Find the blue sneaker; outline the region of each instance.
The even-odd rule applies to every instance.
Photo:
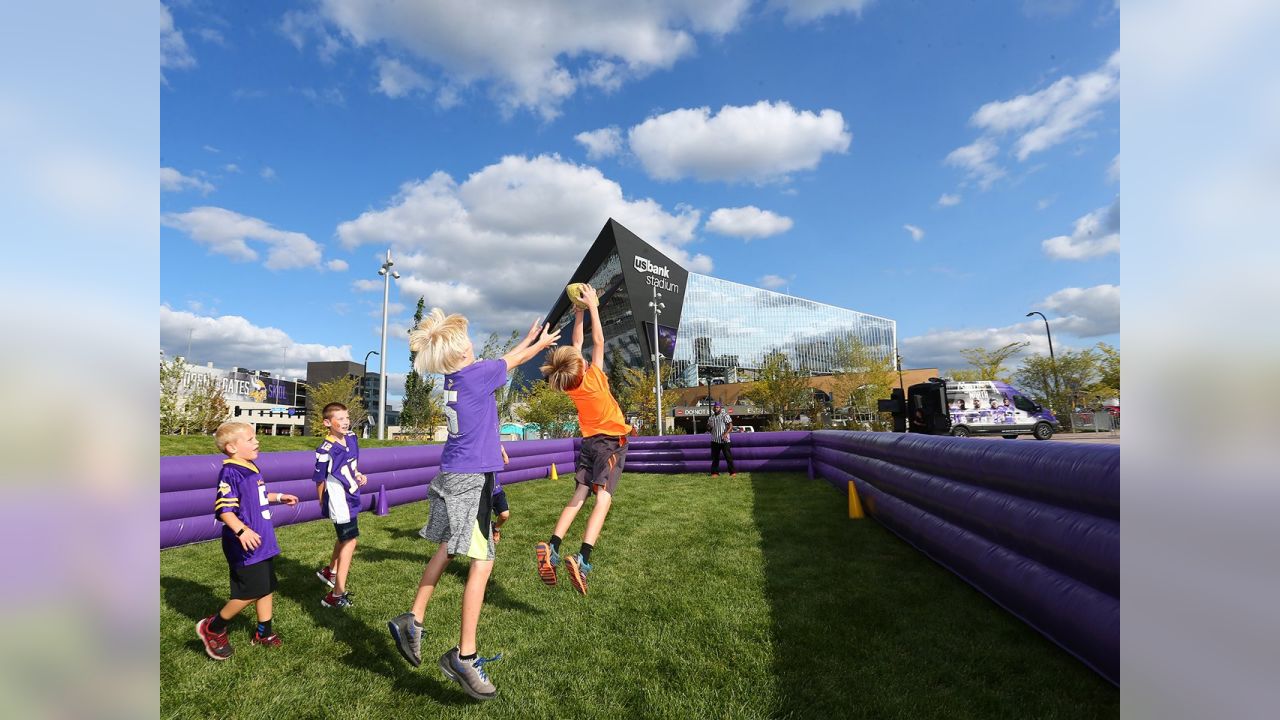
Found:
[[[420,647],[422,630],[415,622],[415,618],[411,612],[397,616],[388,622],[388,628],[399,652],[413,667],[418,667],[421,662],[421,651]]]
[[[569,575],[571,583],[575,590],[585,597],[587,594],[587,576],[593,567],[583,560],[581,553],[568,557],[565,562]]]
[[[535,547],[535,557],[539,578],[548,586],[557,586],[557,568],[560,562],[559,554],[546,542],[538,542]]]
[[[479,700],[489,700],[497,696],[498,691],[484,669],[484,665],[501,659],[501,653],[491,658],[477,657],[471,661],[463,661],[459,656],[459,650],[456,646],[440,657],[439,666],[445,676],[458,683],[466,693]]]

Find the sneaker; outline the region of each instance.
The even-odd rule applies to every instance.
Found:
[[[572,586],[583,596],[587,595],[587,576],[593,566],[583,560],[580,553],[566,558],[566,565]]]
[[[210,658],[220,661],[227,660],[234,652],[232,647],[229,643],[228,635],[226,631],[220,634],[213,633],[207,628],[214,616],[210,616],[199,621],[196,625],[196,632]]]
[[[260,635],[256,629],[250,641],[254,645],[260,645],[270,647],[277,647],[281,646],[282,642],[278,635],[274,633],[265,637]]]
[[[559,555],[547,542],[538,542],[535,547],[535,559],[539,576],[546,586],[557,586],[557,567],[560,561]]]
[[[730,477],[736,477],[738,473],[734,472],[730,472],[732,473],[729,473]]]
[[[353,603],[349,597],[349,593],[345,593],[337,597],[330,591],[321,601],[321,606],[329,608],[348,608],[353,606]]]
[[[420,646],[421,638],[421,630],[415,626],[415,616],[410,612],[395,617],[387,623],[388,628],[399,652],[412,666],[416,667],[420,666],[421,660]]]
[[[459,649],[455,647],[440,657],[439,666],[445,676],[458,683],[466,693],[479,700],[489,700],[497,696],[498,690],[490,680],[483,666],[488,663],[502,659],[501,653],[491,658],[484,658],[477,655],[475,660],[468,662],[462,661],[459,656]]]
[[[330,588],[334,588],[336,583],[336,574],[327,566],[325,566],[316,571],[316,576]]]
[[[716,472],[712,472],[714,473],[711,473],[710,477],[718,477],[720,473]]]

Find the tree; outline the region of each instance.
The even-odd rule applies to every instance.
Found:
[[[607,351],[605,372],[612,392],[619,403],[624,415],[628,415],[632,413],[628,405],[624,403],[622,393],[626,386],[628,378],[627,367],[620,350],[616,345]]]
[[[169,434],[211,433],[228,417],[229,409],[217,378],[206,375],[188,378],[187,366],[183,358],[175,358],[167,362],[162,361],[160,365],[160,433]]]
[[[627,416],[640,418],[637,432],[642,435],[658,435],[656,392],[655,394],[655,375],[652,370],[628,368],[623,367],[621,388],[610,387]],[[680,391],[672,387],[676,376],[670,365],[662,365],[663,384],[662,393],[663,415],[667,416],[678,401]]]
[[[878,353],[855,336],[837,343],[835,366],[837,370],[832,377],[833,408],[847,407],[849,416],[861,422],[869,422],[874,430],[887,430],[891,425],[891,416],[878,412],[878,400],[888,397],[896,381],[893,357]]]
[[[1055,384],[1054,361],[1047,355],[1028,356],[1014,374],[1015,385],[1031,396],[1036,401],[1050,408],[1062,422],[1070,424],[1068,412],[1075,406],[1074,400],[1087,399],[1088,390],[1096,385],[1100,376],[1100,356],[1090,349],[1086,350],[1058,352],[1056,360],[1056,371],[1061,384]]]
[[[765,358],[763,365],[758,372],[756,382],[742,395],[761,406],[766,415],[774,417],[772,425],[778,428],[784,427],[788,417],[798,415],[812,404],[812,395],[807,376],[793,369],[788,358],[782,352],[774,351]]]
[[[1097,384],[1103,388],[1114,389],[1113,397],[1118,396],[1120,391],[1120,353],[1118,349],[1106,343],[1100,342],[1095,346],[1099,359],[1099,371],[1100,377]]]
[[[225,400],[220,383],[215,377],[206,375],[192,382],[184,399],[186,420],[189,431],[207,434],[214,432],[220,424],[226,420],[229,413],[229,408]]]
[[[1012,342],[994,351],[989,351],[984,348],[978,347],[960,350],[960,355],[965,358],[976,371],[980,380],[998,380],[1007,381],[1008,377],[1003,366],[1006,360],[1028,346],[1030,342]]]
[[[184,359],[176,357],[166,363],[163,359],[160,364],[160,434],[179,434],[183,432],[186,424],[183,416],[182,407],[181,384],[186,371]]]
[[[408,428],[429,431],[442,421],[443,414],[440,402],[435,392],[437,376],[433,374],[421,375],[413,368],[417,352],[410,350],[409,371],[406,377],[405,391],[400,418],[400,426]],[[425,314],[425,298],[420,295],[414,316],[414,321],[410,331],[418,326]]]
[[[352,428],[359,427],[368,416],[359,392],[359,379],[348,375],[314,385],[308,385],[308,425],[313,435],[322,437],[329,432],[323,423],[323,408],[330,403],[339,402],[347,406]]]
[[[544,438],[558,438],[569,437],[577,432],[577,409],[572,400],[565,393],[555,390],[544,380],[537,380],[523,393],[517,392],[517,402],[513,403],[513,407],[518,409],[518,415],[521,422],[537,424]]]
[[[946,370],[942,375],[955,381],[977,381],[982,380],[981,373],[973,368],[958,368]]]

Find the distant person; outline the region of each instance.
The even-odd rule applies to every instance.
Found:
[[[496,474],[492,493],[491,508],[494,517],[492,523],[492,534],[495,545],[499,543],[501,538],[501,529],[510,518],[510,512],[509,503],[503,487]],[[499,445],[504,467],[510,462],[504,446]]]
[[[358,469],[359,446],[356,434],[350,431],[349,411],[343,403],[334,402],[323,407],[323,423],[328,433],[317,449],[313,474],[323,515],[334,523],[336,537],[329,564],[319,569],[316,574],[330,589],[321,601],[322,607],[344,609],[352,606],[347,589],[347,581],[359,535],[358,516],[361,506],[360,488],[366,484],[367,478]]]
[[[560,334],[535,322],[522,342],[500,359],[477,360],[468,333],[468,319],[459,314],[446,315],[436,307],[410,332],[409,345],[415,355],[414,372],[443,374],[444,412],[448,426],[448,436],[441,454],[440,472],[429,484],[430,517],[419,535],[440,544],[422,572],[410,611],[391,619],[387,626],[400,654],[413,666],[420,666],[424,615],[437,583],[453,556],[462,555],[471,561],[461,603],[461,626],[458,644],[439,657],[438,665],[443,673],[474,698],[488,701],[499,693],[483,666],[501,658],[501,654],[486,659],[477,650],[477,628],[495,555],[490,515],[497,470],[504,468],[495,392],[506,385],[509,371],[527,361],[557,340]]]
[[[221,544],[230,572],[230,599],[217,614],[200,620],[195,629],[209,657],[220,661],[230,658],[233,652],[228,636],[228,624],[251,603],[255,608],[257,625],[250,644],[272,647],[281,646],[281,640],[272,630],[273,593],[277,586],[273,558],[280,553],[268,504],[272,501],[295,506],[299,498],[290,494],[267,492],[264,479],[254,462],[258,456],[259,442],[252,426],[242,422],[227,422],[219,426],[214,436],[217,449],[228,456],[220,468],[213,512],[221,524]]]
[[[581,595],[587,595],[587,577],[593,568],[590,558],[610,508],[625,461],[628,436],[633,433],[610,390],[608,379],[603,369],[605,341],[598,311],[598,298],[594,289],[588,286],[583,296],[587,309],[576,309],[571,346],[556,348],[540,369],[552,388],[565,392],[573,401],[578,411],[578,419],[583,437],[576,464],[574,493],[560,514],[550,539],[535,545],[535,558],[540,579],[548,586],[556,586],[561,543],[588,496],[595,493],[596,500],[587,522],[579,552],[564,559],[571,585]],[[584,312],[590,312],[592,324],[593,354],[589,364],[582,355]]]
[[[736,476],[731,449],[731,435],[734,429],[731,415],[725,411],[721,403],[717,401],[713,403],[712,412],[708,419],[708,430],[711,437],[711,477],[719,477],[720,455],[724,455],[730,476]]]

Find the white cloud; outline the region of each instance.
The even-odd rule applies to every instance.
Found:
[[[1062,316],[1049,320],[1053,330],[1083,338],[1120,333],[1120,289],[1118,285],[1104,284],[1088,288],[1068,288],[1055,292],[1044,300],[1039,307],[1056,312]]]
[[[373,292],[383,290],[383,280],[363,279],[358,279],[352,285],[353,289],[359,292]]]
[[[269,166],[264,166],[260,171],[260,175],[263,179],[268,180],[272,180],[276,179],[277,175],[275,170]]]
[[[1111,205],[1094,211],[1076,220],[1072,235],[1068,236],[1058,236],[1042,241],[1042,248],[1047,255],[1054,259],[1067,260],[1084,260],[1120,251],[1120,201],[1118,197]]]
[[[616,155],[622,147],[622,137],[619,128],[614,126],[591,131],[581,132],[575,136],[575,140],[586,148],[588,159],[595,160]]]
[[[1117,50],[1100,69],[1080,76],[1065,76],[1041,91],[1006,100],[986,103],[971,118],[972,124],[988,132],[999,135],[1011,132],[1021,133],[1015,143],[1016,155],[1020,161],[1065,141],[1099,114],[1101,105],[1119,96],[1119,54]]]
[[[613,218],[691,271],[710,272],[711,258],[688,251],[701,213],[684,205],[669,213],[653,199],[626,199],[620,186],[595,168],[567,162],[552,154],[535,157],[510,156],[471,175],[461,184],[441,171],[424,180],[405,183],[384,209],[369,211],[338,226],[337,235],[348,248],[366,244],[393,248],[396,264],[405,277],[397,283],[402,294],[413,299],[425,294],[428,304],[467,314],[478,328],[524,330],[534,317],[546,311],[608,218]]]
[[[234,163],[228,163],[223,166],[223,170],[230,173],[240,173],[241,171],[240,167]]]
[[[207,144],[202,146],[205,151],[216,154],[221,152],[220,148]]]
[[[951,207],[959,204],[963,200],[959,194],[953,194],[943,193],[937,201],[937,205],[941,207]]]
[[[925,235],[925,231],[917,226],[909,224],[905,224],[903,227],[911,236],[914,241],[919,242]]]
[[[761,277],[758,282],[763,287],[767,289],[776,289],[784,287],[790,284],[794,279],[794,275],[784,277],[773,274],[769,274]]]
[[[720,208],[711,213],[706,225],[707,231],[748,240],[768,237],[790,230],[794,223],[791,218],[778,215],[770,211],[758,209],[755,205],[737,208]]]
[[[816,112],[795,110],[789,103],[761,101],[749,107],[725,106],[713,117],[708,107],[677,110],[649,118],[629,130],[629,147],[651,177],[668,181],[693,176],[699,180],[746,181],[763,182],[785,179],[789,173],[816,168],[825,154],[846,152],[852,140],[841,112],[829,108]]]
[[[622,1],[581,3],[531,3],[520,0],[488,0],[479,19],[470,3],[372,2],[368,0],[324,0],[318,12],[353,45],[396,54],[409,54],[440,69],[451,85],[466,86],[482,82],[489,83],[498,101],[505,109],[532,109],[547,118],[556,116],[559,105],[583,84],[611,89],[627,79],[670,67],[695,51],[697,32],[718,36],[736,29],[750,7],[749,0],[707,0],[685,3],[672,2],[640,3]],[[300,48],[314,29],[314,16],[291,12],[282,29]]]
[[[378,91],[390,98],[400,98],[415,92],[420,92],[429,90],[431,86],[430,82],[412,68],[396,59],[388,58],[379,58],[377,62],[378,74]]]
[[[994,181],[1005,175],[1005,171],[993,162],[998,152],[998,145],[989,138],[980,138],[969,145],[958,148],[949,153],[944,162],[948,165],[965,169],[969,179],[975,181],[983,190],[988,189]]]
[[[161,68],[184,69],[194,67],[196,62],[187,45],[182,32],[175,27],[172,15],[167,6],[160,4],[160,49],[161,55],[160,64]]]
[[[1057,199],[1057,194],[1045,197],[1038,200],[1036,204],[1036,209],[1039,211],[1043,211],[1052,205]]]
[[[781,9],[784,13],[784,20],[791,24],[801,24],[814,21],[829,16],[847,13],[860,16],[862,9],[871,4],[872,0],[770,0],[769,5],[770,9]]]
[[[1107,178],[1109,182],[1116,183],[1120,181],[1121,164],[1120,163],[1120,155],[1118,152],[1108,167],[1107,172]]]
[[[301,52],[309,42],[314,42],[318,57],[326,64],[333,63],[335,56],[343,47],[340,41],[328,32],[322,19],[313,13],[295,10],[284,13],[279,30]]]
[[[349,265],[345,260],[339,259],[332,259],[327,262],[326,266],[328,270],[336,272],[343,272],[349,270]]]
[[[160,189],[165,192],[179,192],[189,189],[195,189],[206,195],[216,189],[212,184],[198,177],[184,175],[173,167],[160,167]]]
[[[210,361],[219,369],[239,367],[268,371],[289,378],[305,377],[307,362],[352,360],[350,345],[335,346],[318,343],[300,343],[278,328],[257,326],[244,317],[229,315],[214,317],[170,309],[167,305],[160,305],[160,347],[168,357],[185,356],[189,363],[203,365]]]
[[[932,330],[928,333],[900,340],[904,362],[909,367],[936,367],[942,370],[967,367],[967,362],[960,354],[961,350],[976,347],[995,349],[1013,342],[1030,342],[1029,346],[1010,360],[1006,367],[1016,368],[1023,357],[1036,354],[1048,355],[1048,343],[1043,323],[1037,316],[1002,327]],[[1059,352],[1072,348],[1069,338],[1088,338],[1118,333],[1120,329],[1119,285],[1100,285],[1092,288],[1066,288],[1056,292],[1031,307],[1045,310],[1047,316],[1057,312],[1060,317],[1050,317],[1049,322],[1054,335],[1054,349]]]
[[[162,224],[185,232],[198,243],[208,246],[212,252],[225,255],[237,261],[252,261],[258,258],[258,252],[248,245],[248,241],[264,242],[269,248],[265,267],[275,270],[317,266],[321,258],[320,246],[303,233],[280,230],[261,220],[218,207],[203,206],[194,208],[184,213],[166,213],[161,217]]]
[[[222,46],[226,44],[225,39],[221,32],[213,28],[202,28],[196,31],[199,36],[205,41]]]

